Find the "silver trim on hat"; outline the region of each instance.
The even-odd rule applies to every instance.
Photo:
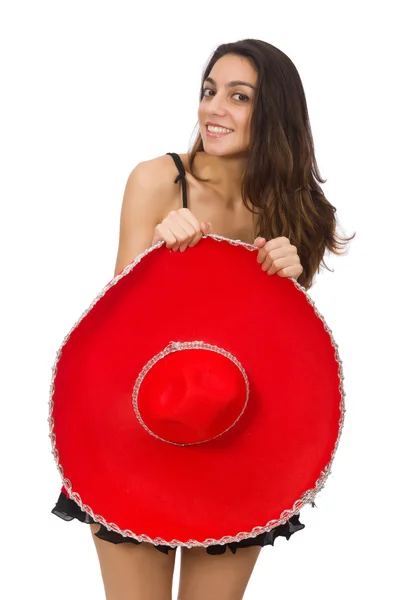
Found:
[[[134,388],[132,396],[134,410],[139,422],[149,434],[162,441],[179,446],[184,446],[200,444],[208,442],[219,437],[228,431],[238,422],[245,410],[248,402],[249,394],[249,383],[247,375],[243,367],[236,357],[222,348],[200,341],[192,341],[188,342],[171,342],[159,353],[150,360],[144,367],[138,376]],[[201,440],[197,442],[181,443],[171,441],[161,437],[154,433],[145,423],[139,411],[138,404],[139,389],[144,378],[152,367],[160,360],[169,354],[178,351],[191,349],[201,349],[216,352],[231,360],[238,368],[244,378],[246,389],[246,399],[242,410],[235,421],[223,431],[217,435],[206,440]]]

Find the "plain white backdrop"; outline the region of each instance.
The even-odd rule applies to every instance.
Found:
[[[288,540],[279,537],[273,546],[264,547],[246,591],[246,600],[263,599],[396,598],[395,570],[396,428],[396,302],[395,298],[396,248],[396,141],[395,43],[392,37],[391,2],[207,2],[131,2],[14,0],[0,3],[1,110],[0,114],[1,272],[1,538],[1,597],[13,600],[29,598],[67,600],[105,600],[97,557],[87,524],[63,521],[50,513],[62,486],[51,451],[47,419],[51,371],[57,350],[67,332],[113,275],[116,258],[121,201],[128,175],[138,162],[170,152],[187,152],[196,125],[200,78],[206,63],[217,44],[252,37],[275,44],[293,60],[301,76],[306,93],[317,158],[327,197],[336,208],[343,234],[358,232],[345,257],[325,256],[332,273],[322,269],[309,293],[328,323],[339,346],[345,377],[346,421],[330,478],[316,500],[317,508],[305,507],[300,514],[306,528]],[[174,582],[176,593],[179,571],[178,558]]]

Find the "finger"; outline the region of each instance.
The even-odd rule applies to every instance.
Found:
[[[272,239],[268,241],[266,245],[268,249],[268,250],[272,250],[278,248],[290,246],[290,242],[288,238],[283,236],[279,237],[277,237]]]
[[[178,243],[176,237],[168,227],[163,222],[156,226],[155,230],[154,239],[157,239],[159,241],[164,241],[169,249],[175,244]]]
[[[264,259],[262,262],[262,266],[263,270],[269,269],[274,261],[278,259],[287,257],[287,259],[291,261],[292,259],[293,252],[290,251],[290,249],[283,246],[277,248],[269,249],[267,245],[262,252],[263,252]]]
[[[295,271],[298,263],[290,256],[283,256],[273,260],[271,266],[267,270],[267,273],[270,275],[276,274],[281,270],[293,266]],[[263,265],[263,270],[267,269]],[[299,263],[299,258],[298,261]]]
[[[296,279],[302,274],[303,270],[301,266],[291,266],[278,270],[277,275],[282,277],[289,278],[294,278]]]
[[[202,237],[202,233],[201,230],[197,232],[196,232],[187,245],[187,247],[194,247],[199,241]]]
[[[173,216],[173,222],[175,226],[180,228],[180,230],[184,232],[183,238],[179,238],[177,234],[178,239],[180,239],[179,250],[184,252],[190,243],[196,236],[200,234],[199,226],[198,226],[198,231],[196,231],[194,223],[193,226],[190,221],[186,220],[181,214],[176,214],[178,215]]]
[[[289,253],[295,251],[295,247],[291,246],[291,245],[287,237],[278,237],[266,242],[259,250],[257,259],[258,263],[262,263],[266,260],[267,254],[271,251],[275,251],[281,249],[282,253]],[[262,242],[258,241],[265,238],[255,238],[256,245],[262,246]],[[266,266],[270,266],[269,261]]]
[[[267,256],[267,251],[264,249],[260,249],[257,254],[257,261],[259,264],[263,264]]]
[[[201,222],[200,227],[203,234],[210,234],[212,229],[212,224],[208,222]]]
[[[189,247],[193,247],[198,242],[201,237],[200,223],[190,210],[186,208],[182,208],[178,210],[178,215],[186,222],[190,225],[191,229],[189,227],[190,235],[188,240],[184,243],[179,248],[182,253]]]
[[[172,217],[172,222],[176,224],[185,232],[186,236],[187,237],[191,238],[196,232],[196,228],[192,225],[190,221],[185,218],[181,214],[177,213],[175,213]]]
[[[188,247],[192,247],[196,245],[201,238],[204,233],[210,233],[212,227],[210,223],[200,223],[190,210],[186,208],[182,208],[178,210],[178,214],[192,226],[194,230],[194,233],[189,241],[181,246],[179,250],[184,251]]]
[[[259,264],[263,264],[266,259],[267,259],[270,249],[268,244],[270,243],[268,241],[264,246],[259,248],[257,255],[257,261]]]
[[[282,243],[279,242],[280,238],[274,238],[274,239],[267,241],[263,246],[260,244],[261,246],[259,250],[263,252],[265,250],[267,254],[270,250],[275,250],[281,247],[284,247]]]
[[[184,241],[180,244],[179,248],[180,252],[185,252],[186,248],[192,248],[199,241],[202,236],[200,229],[199,231],[195,231],[192,226],[191,230],[190,228],[190,223],[188,226],[184,225],[185,230],[188,230],[187,235]]]
[[[269,269],[269,268],[272,264],[275,259],[279,257],[276,252],[275,250],[270,250],[269,251],[267,247],[258,253],[259,255],[260,253],[260,260],[258,260],[262,265],[262,269],[265,270]]]
[[[254,241],[254,246],[256,246],[258,248],[262,248],[264,247],[266,243],[266,239],[262,237],[257,237]]]
[[[186,221],[180,220],[176,214],[176,213],[172,215],[170,212],[170,215],[162,222],[162,226],[167,228],[174,236],[176,241],[172,245],[172,249],[175,251],[179,249],[182,244],[183,244],[191,238],[191,231],[189,231],[190,225]]]
[[[178,210],[178,214],[184,218],[194,229],[197,233],[200,229],[200,223],[190,210],[186,208],[182,208]]]
[[[199,230],[194,236],[191,240],[188,245],[190,247],[194,247],[200,240],[203,236],[204,235],[209,234],[211,231],[212,227],[211,223],[204,222],[200,222],[202,223],[199,223]]]

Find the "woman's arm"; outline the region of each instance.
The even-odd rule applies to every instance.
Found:
[[[168,213],[175,194],[172,177],[170,177],[168,160],[164,161],[163,157],[139,163],[129,175],[126,185],[121,209],[118,252],[115,266],[114,277],[118,274],[140,254],[152,245],[154,230],[158,223],[162,221],[164,214]]]

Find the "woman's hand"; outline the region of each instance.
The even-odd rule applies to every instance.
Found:
[[[211,227],[211,223],[199,222],[189,209],[182,208],[176,211],[171,211],[155,229],[152,246],[161,241],[165,242],[167,247],[175,251],[179,249],[182,253],[187,247],[191,247],[195,246],[204,234],[210,233]]]
[[[296,246],[290,244],[289,238],[283,237],[275,238],[267,242],[264,238],[259,237],[254,240],[254,245],[259,249],[257,257],[258,263],[262,264],[262,270],[266,271],[269,275],[276,274],[282,277],[297,278],[302,274],[303,270],[297,251]]]

